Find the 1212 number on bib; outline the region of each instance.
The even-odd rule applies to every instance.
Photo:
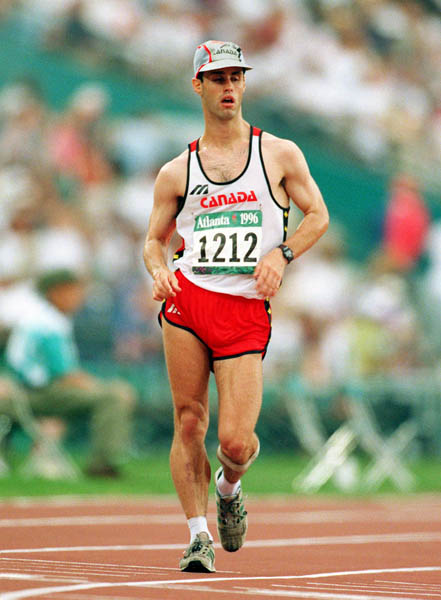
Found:
[[[258,210],[243,210],[241,211],[230,211],[200,215],[196,218],[193,237],[194,258],[192,268],[194,274],[248,274],[253,273],[261,254],[262,236],[262,212]]]

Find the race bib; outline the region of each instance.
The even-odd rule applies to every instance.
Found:
[[[260,258],[262,241],[262,212],[258,210],[240,210],[199,215],[196,219],[193,235],[194,258],[192,268],[192,272],[196,274],[252,274]]]

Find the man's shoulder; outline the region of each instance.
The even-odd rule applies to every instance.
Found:
[[[187,174],[188,154],[188,149],[164,164],[159,171],[156,181],[156,190],[162,189],[175,190],[177,195],[181,195],[181,191],[185,186]]]
[[[289,175],[296,175],[303,174],[307,170],[305,158],[302,152],[296,143],[288,139],[278,137],[268,133],[264,133],[262,137],[262,151],[263,159],[269,171],[273,170],[277,173],[282,173],[283,178]]]
[[[187,170],[188,156],[188,148],[182,152],[182,153],[165,163],[161,168],[159,172],[159,175],[166,178],[176,178],[182,175],[184,173],[185,175]]]
[[[263,149],[282,156],[285,155],[290,155],[301,154],[301,151],[297,144],[291,140],[284,138],[282,138],[268,132],[264,131],[262,135],[262,145]]]

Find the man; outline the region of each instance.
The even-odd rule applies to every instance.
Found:
[[[122,453],[128,446],[131,416],[135,405],[135,393],[130,385],[120,380],[103,381],[80,369],[77,349],[73,336],[71,316],[82,306],[85,296],[85,283],[73,272],[66,269],[56,269],[40,276],[36,284],[40,299],[12,330],[8,339],[6,350],[6,362],[25,390],[34,413],[39,416],[55,416],[68,417],[75,414],[88,414],[91,418],[92,451],[87,471],[91,476],[115,477],[119,475],[118,465]],[[9,408],[10,417],[17,418],[16,394],[11,393],[9,401],[0,408],[4,413]]]
[[[262,361],[270,336],[270,312],[268,300],[278,292],[286,265],[307,250],[327,229],[328,213],[320,193],[309,173],[304,157],[296,145],[250,126],[242,117],[241,107],[245,84],[245,71],[249,69],[240,48],[232,42],[209,41],[197,47],[194,58],[193,90],[200,96],[205,123],[203,136],[189,145],[188,149],[161,169],[156,180],[153,206],[144,252],[146,267],[154,279],[153,298],[163,302],[161,316],[165,353],[174,405],[175,429],[170,458],[172,477],[190,528],[190,544],[179,566],[184,571],[215,571],[212,538],[206,519],[210,466],[204,444],[208,423],[208,382],[211,368],[214,372],[218,394],[218,456],[221,466],[215,475],[219,535],[223,548],[228,551],[237,551],[245,540],[247,521],[240,484],[241,478],[258,455],[259,441],[254,431],[262,401]],[[294,235],[285,240],[290,198],[305,215]],[[184,241],[175,256],[176,272],[167,266],[167,249],[175,228]]]

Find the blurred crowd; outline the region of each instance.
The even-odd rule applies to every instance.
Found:
[[[191,60],[196,40],[217,39],[233,39],[243,47],[248,62],[256,68],[247,75],[248,95],[258,99],[270,99],[274,107],[288,119],[311,120],[311,127],[319,127],[362,160],[374,165],[388,164],[396,169],[416,174],[430,185],[440,187],[438,175],[441,163],[441,8],[438,0],[245,0],[241,2],[230,0],[57,0],[19,0],[20,12],[30,34],[43,47],[51,49],[67,48],[82,60],[119,65],[141,77],[166,81],[186,94],[191,94],[189,86],[184,86],[191,74]]]
[[[53,113],[43,100],[34,82],[24,81],[5,87],[0,94],[0,186],[2,201],[0,228],[0,323],[6,332],[16,323],[32,302],[34,277],[54,269],[63,268],[70,269],[89,279],[90,288],[89,299],[80,315],[81,331],[90,343],[92,357],[96,350],[93,341],[123,360],[140,360],[159,348],[159,335],[155,321],[156,307],[151,299],[150,282],[142,263],[142,249],[152,201],[153,171],[141,169],[130,177],[123,175],[111,152],[111,124],[104,117],[109,97],[102,86],[87,84],[77,89],[64,113]]]
[[[400,372],[441,365],[441,334],[438,315],[441,308],[441,224],[432,221],[421,190],[440,183],[441,147],[440,72],[441,26],[435,3],[385,0],[315,0],[307,1],[153,0],[24,0],[2,4],[4,14],[13,10],[19,13],[29,34],[44,47],[72,52],[78,60],[116,63],[147,78],[162,79],[179,88],[191,77],[191,58],[197,41],[228,38],[238,41],[246,50],[247,61],[256,67],[247,78],[250,95],[257,98],[269,97],[286,111],[299,111],[317,117],[329,132],[347,141],[361,158],[377,163],[393,156],[393,171],[403,173],[391,181],[381,240],[368,263],[351,265],[345,249],[345,233],[336,222],[323,240],[288,271],[279,297],[274,303],[274,335],[267,366],[277,372],[294,366],[313,382],[344,378],[353,373]],[[68,268],[88,277],[90,290],[86,304],[77,317],[80,346],[86,358],[112,357],[121,361],[140,363],[160,355],[161,339],[156,317],[158,306],[151,299],[151,283],[142,263],[142,248],[152,203],[152,187],[158,167],[174,152],[183,128],[167,133],[161,118],[147,114],[114,118],[109,112],[110,97],[105,87],[95,82],[78,86],[62,111],[56,112],[47,103],[36,80],[23,79],[0,88],[0,329],[4,338],[32,302],[34,276],[54,268]],[[423,255],[428,265],[424,273],[417,273]]]

